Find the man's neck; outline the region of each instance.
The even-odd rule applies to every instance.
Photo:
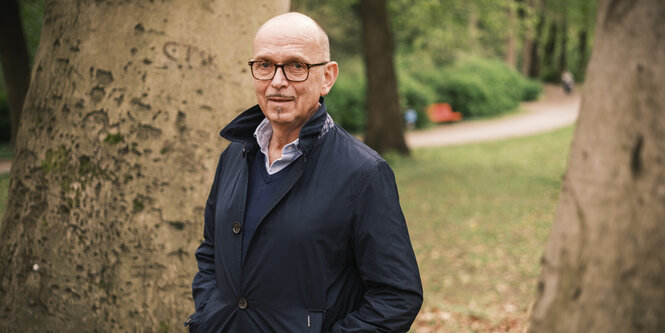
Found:
[[[270,164],[271,164],[282,156],[282,150],[284,146],[292,142],[298,138],[302,128],[306,122],[305,122],[296,126],[291,126],[288,124],[279,124],[271,122],[272,130],[272,136],[268,145],[269,159]],[[320,103],[317,103],[316,107],[310,111],[310,115],[307,119],[311,118],[321,105]]]
[[[284,146],[292,142],[298,138],[302,126],[295,128],[287,128],[275,124],[271,124],[273,132],[268,146],[269,160],[271,165],[275,160],[279,159],[282,155],[282,150]]]

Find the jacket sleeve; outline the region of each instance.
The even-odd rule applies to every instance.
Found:
[[[362,305],[333,326],[331,332],[404,332],[408,331],[421,307],[423,297],[422,286],[415,256],[409,237],[405,219],[400,206],[393,172],[385,161],[381,161],[367,176],[356,201],[354,233],[355,258],[365,289]]]
[[[198,266],[198,271],[194,277],[192,285],[192,291],[196,312],[200,311],[206,303],[215,285],[214,246],[215,222],[215,210],[218,186],[221,176],[224,153],[222,153],[218,163],[213,184],[206,203],[204,217],[204,239],[196,251],[195,254]]]

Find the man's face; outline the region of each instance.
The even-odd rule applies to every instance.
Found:
[[[304,124],[318,108],[318,98],[328,93],[336,77],[337,71],[336,63],[332,62],[326,65],[311,67],[307,81],[293,82],[287,80],[282,69],[278,69],[272,80],[254,80],[255,92],[258,103],[264,114],[274,126],[282,126],[293,129],[300,129]],[[283,64],[289,62],[298,62],[310,64],[324,62],[329,59],[323,59],[320,42],[315,36],[292,29],[285,31],[278,29],[266,29],[259,32],[255,38],[253,60],[267,60],[277,64]]]

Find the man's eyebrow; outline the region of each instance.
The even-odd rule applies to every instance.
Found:
[[[267,56],[258,56],[251,59],[254,61],[268,61],[274,63],[295,63],[293,62],[302,63],[307,63],[307,61],[303,58],[299,56],[293,56],[287,57],[285,61],[281,62],[277,62]]]

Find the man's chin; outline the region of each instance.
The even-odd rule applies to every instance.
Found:
[[[283,109],[279,108],[270,108],[268,114],[267,112],[267,117],[271,123],[282,124],[287,124],[293,121],[293,112],[290,110]]]

